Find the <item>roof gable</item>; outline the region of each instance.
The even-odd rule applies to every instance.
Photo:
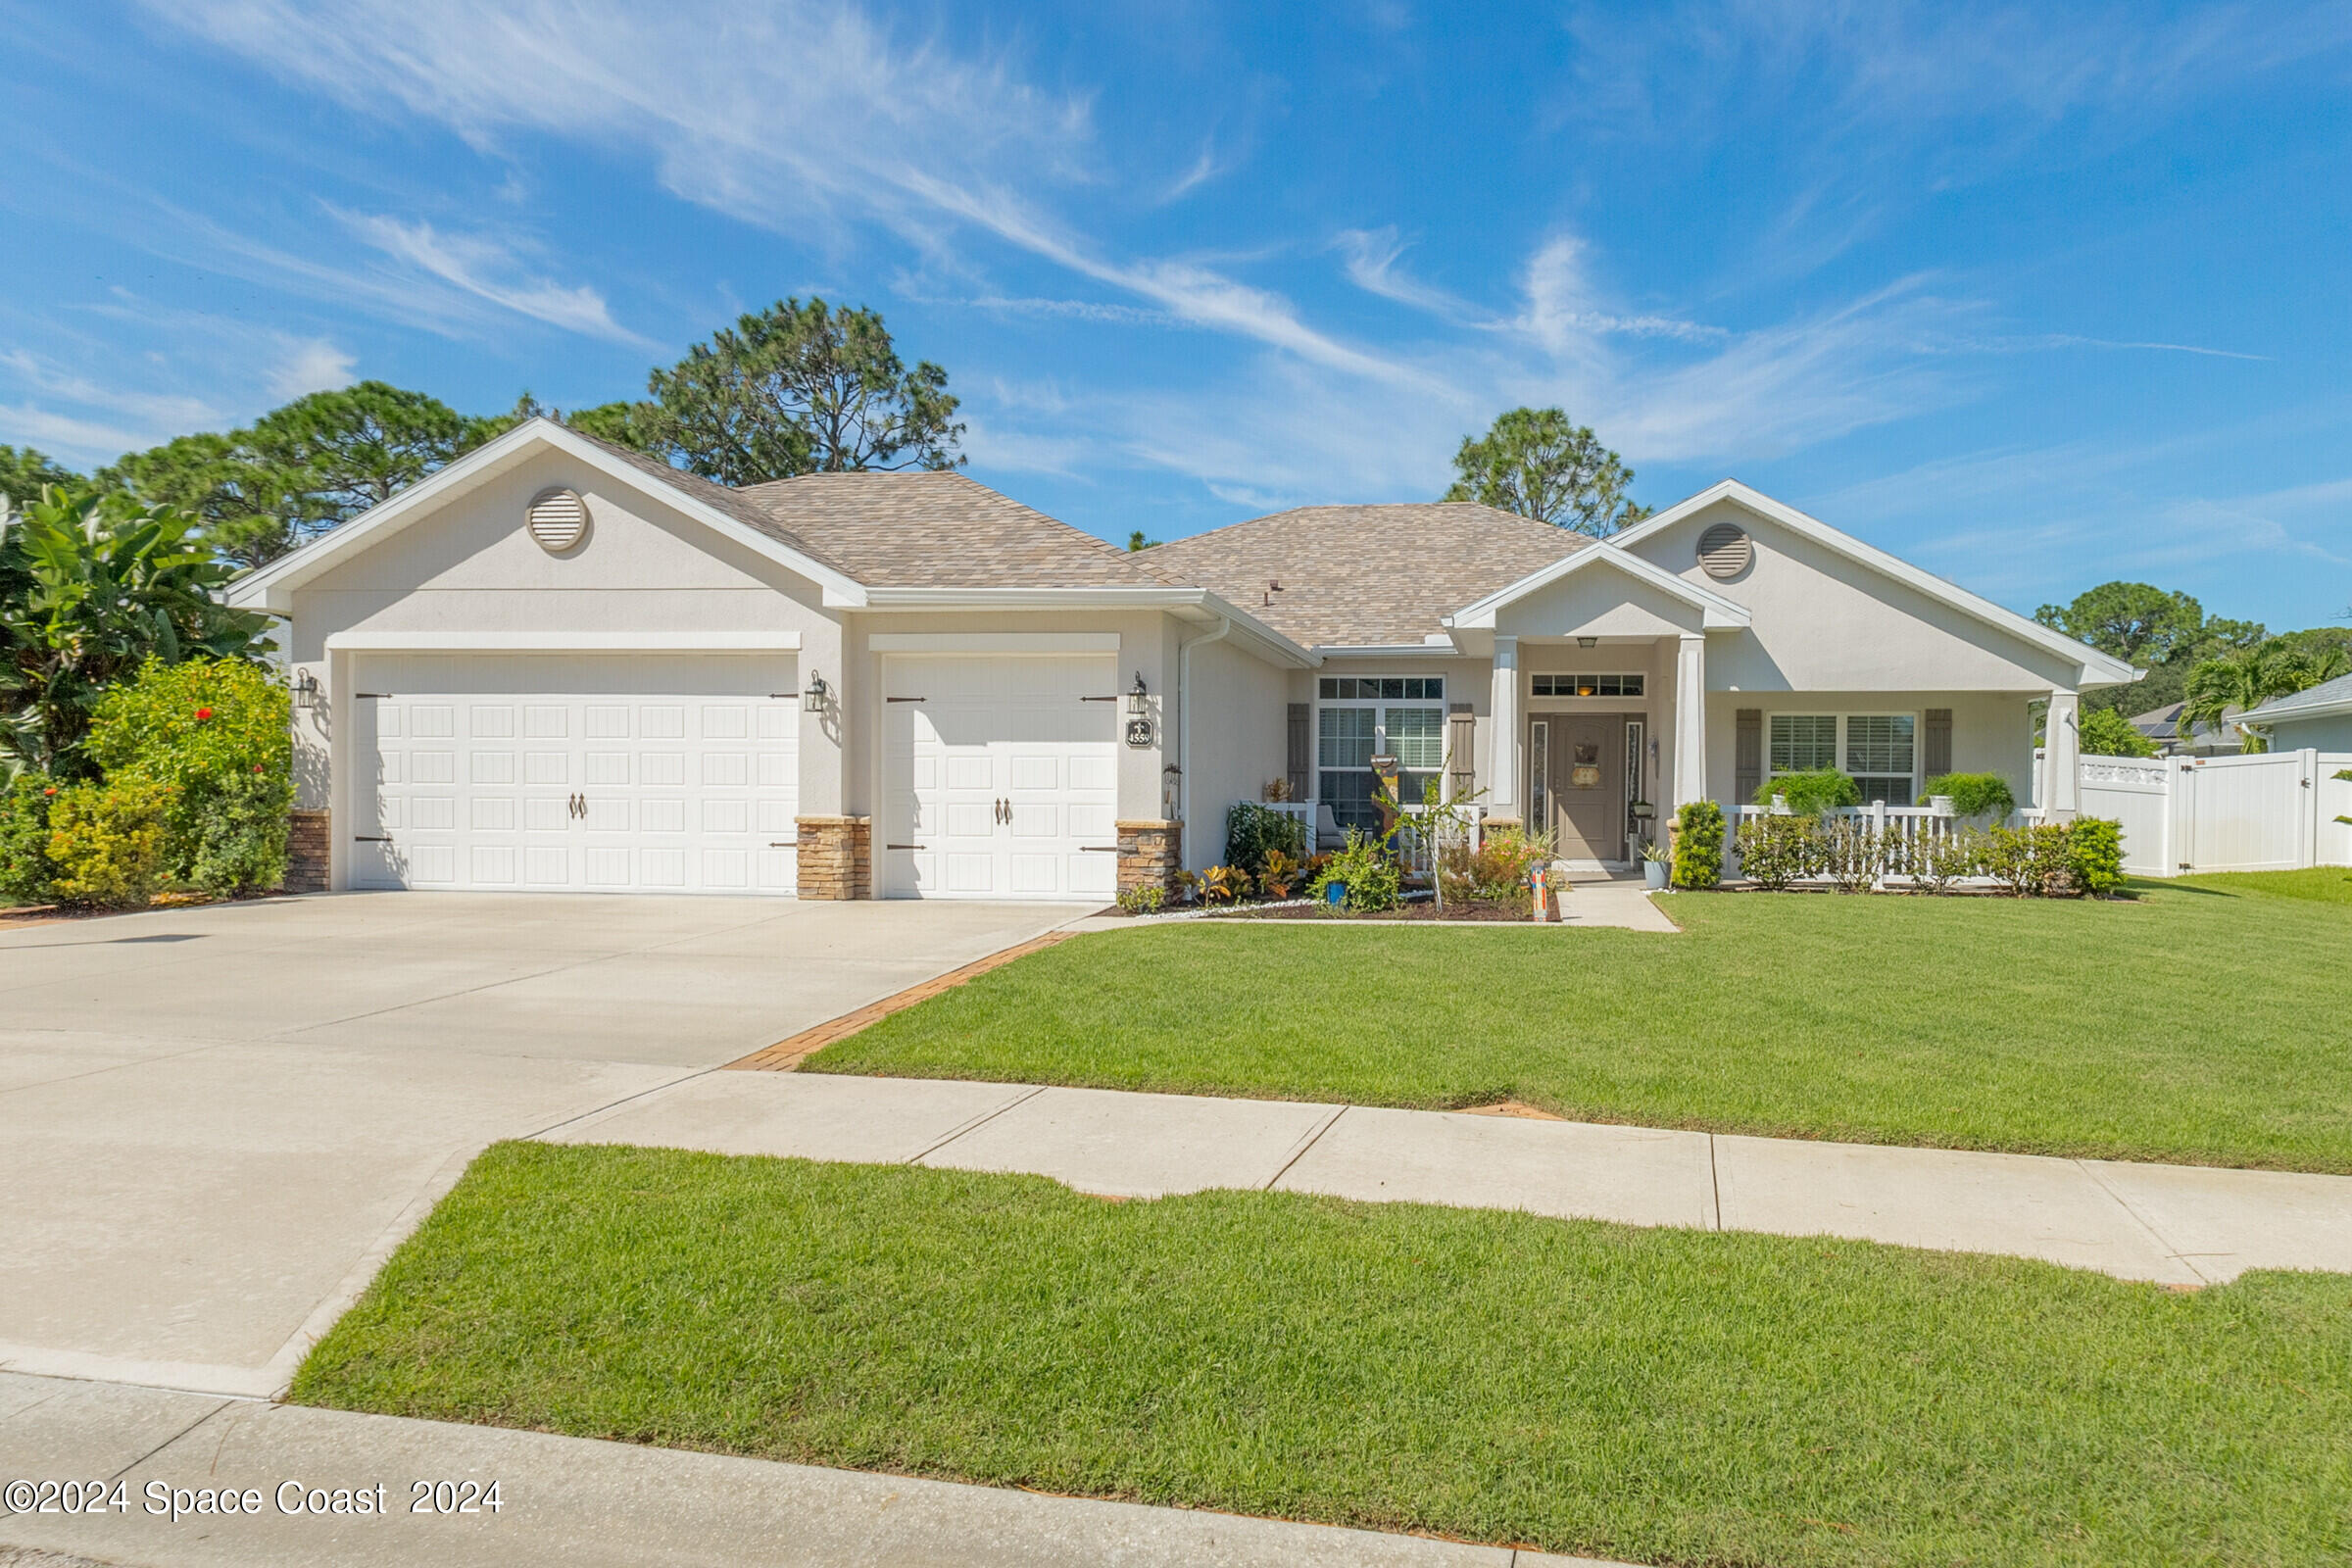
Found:
[[[615,482],[660,502],[821,586],[828,602],[854,606],[863,601],[862,586],[736,492],[676,470],[641,454],[599,441],[543,418],[533,418],[458,460],[347,523],[231,584],[225,597],[232,606],[290,613],[292,592],[340,563],[369,549],[452,501],[541,452],[559,450]]]
[[[1690,582],[1642,558],[1623,551],[1612,541],[1601,541],[1592,548],[1540,569],[1457,611],[1448,623],[1458,629],[1493,629],[1498,612],[1577,573],[1605,569],[1618,570],[1702,612],[1702,624],[1710,630],[1747,626],[1750,617],[1744,606]]]
[[[1626,550],[1670,529],[1707,508],[1726,501],[1788,529],[1858,564],[2028,644],[2063,656],[2081,667],[2082,685],[2118,684],[2138,678],[2141,670],[1970,592],[1734,479],[1725,479],[1614,536],[1609,543]]]

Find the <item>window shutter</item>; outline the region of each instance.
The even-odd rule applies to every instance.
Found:
[[[1931,779],[1951,771],[1952,710],[1947,709],[1930,709],[1925,711],[1925,728],[1923,752],[1924,776]]]
[[[1448,777],[1447,799],[1457,799],[1471,794],[1475,788],[1475,723],[1471,704],[1459,702],[1449,705],[1446,738]]]
[[[1291,799],[1301,802],[1310,799],[1311,718],[1311,704],[1293,703],[1288,706],[1288,750],[1287,776]]]
[[[1741,709],[1736,710],[1735,753],[1735,792],[1738,804],[1749,804],[1763,781],[1763,715],[1761,710]]]

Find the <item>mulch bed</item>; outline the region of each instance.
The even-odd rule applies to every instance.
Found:
[[[1392,909],[1374,912],[1358,912],[1322,905],[1265,906],[1239,906],[1207,917],[1216,919],[1315,920],[1334,922],[1366,921],[1535,923],[1528,912],[1494,904],[1450,904],[1441,910],[1433,900],[1411,901]]]

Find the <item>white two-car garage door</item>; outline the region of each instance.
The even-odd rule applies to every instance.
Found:
[[[1104,657],[929,656],[889,656],[884,662],[885,799],[876,829],[878,877],[883,895],[966,898],[1108,899],[1116,886],[1117,731],[1120,720],[1114,662]]]
[[[789,894],[795,886],[799,707],[796,661],[789,655],[562,654],[358,655],[352,755],[360,764],[350,866],[353,887]]]

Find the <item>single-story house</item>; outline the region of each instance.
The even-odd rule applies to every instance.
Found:
[[[2310,749],[2326,752],[2352,752],[2352,674],[2327,681],[2297,693],[2269,700],[2241,715],[2241,721],[2263,733],[2274,753]]]
[[[2180,720],[2185,703],[2174,702],[2133,716],[2128,721],[2154,745],[2159,756],[2214,757],[2238,755],[2243,750],[2243,738],[2237,723],[2243,711],[2234,706],[2226,708],[2221,722],[2192,724],[2185,736],[2181,733]]]
[[[2024,798],[2038,700],[2056,715],[2058,811],[2071,810],[2078,692],[2133,677],[2130,667],[1730,480],[1603,542],[1468,503],[1294,510],[1130,554],[952,472],[816,474],[729,489],[544,420],[529,421],[233,586],[231,602],[285,616],[297,708],[298,874],[318,887],[797,893],[801,896],[1091,899],[1220,860],[1229,807],[1286,791],[1325,830],[1370,821],[1374,769],[1396,769],[1409,798],[1434,774],[1498,821],[1555,830],[1568,859],[1622,863],[1648,822],[1698,797],[1736,804],[1779,771],[1838,765],[1886,801],[1911,802],[1927,777],[1951,768],[2003,772]]]

